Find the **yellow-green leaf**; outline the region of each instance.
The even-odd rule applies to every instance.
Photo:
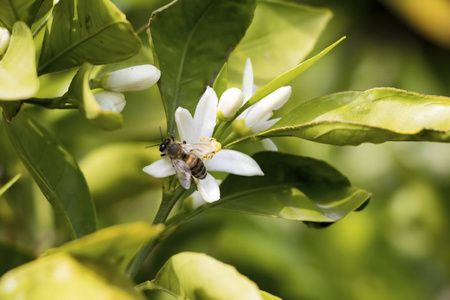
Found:
[[[221,262],[213,258],[201,253],[184,252],[173,256],[169,259],[159,272],[154,280],[144,283],[137,287],[141,290],[152,289],[162,290],[174,296],[178,299],[192,300],[211,299],[222,300],[237,299],[249,300],[280,299],[265,292],[260,291],[257,285],[248,278],[240,273],[232,266]]]
[[[91,90],[89,84],[89,80],[93,65],[85,62],[74,77],[67,93],[65,96],[71,98],[74,102],[78,104],[80,110],[85,116],[89,120],[95,125],[106,130],[114,130],[122,127],[123,119],[121,113],[103,110],[98,103]]]
[[[363,207],[369,201],[371,194],[364,190],[353,186],[347,178],[331,166],[322,161],[306,157],[290,155],[277,152],[260,152],[252,156],[266,175],[262,176],[244,177],[230,174],[221,185],[221,199],[211,206],[247,213],[286,219],[329,224],[343,218],[348,214]]]
[[[12,270],[5,274],[0,280],[0,299],[25,299],[30,300],[53,299],[119,299],[127,300],[146,299],[140,293],[133,288],[133,283],[117,271],[114,267],[89,259],[77,259],[69,255],[60,253],[56,255],[40,258]]]
[[[301,104],[286,115],[271,129],[256,135],[260,138],[280,136],[294,136],[318,142],[336,145],[358,145],[365,142],[374,143],[382,143],[388,141],[421,141],[450,142],[450,98],[439,96],[425,95],[392,88],[376,88],[365,91],[349,91],[329,95]]]
[[[36,71],[35,52],[35,47],[31,31],[25,23],[20,21],[14,24],[11,37],[10,43],[6,53],[0,62],[0,100],[20,100],[29,98],[36,94],[39,88],[39,82]]]

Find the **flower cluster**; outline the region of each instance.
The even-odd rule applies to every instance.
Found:
[[[175,111],[175,118],[180,138],[188,144],[198,144],[213,143],[217,143],[212,137],[214,129],[216,125],[216,114],[218,102],[217,96],[212,88],[208,87],[197,105],[193,118],[188,110],[180,107]],[[219,150],[216,144],[213,148],[211,144],[211,153],[210,157],[203,157],[205,167],[209,171],[220,171],[240,175],[249,176],[264,175],[257,163],[249,156],[243,153],[237,151],[224,149]],[[220,199],[220,192],[219,187],[214,177],[209,172],[203,180],[196,180],[197,188],[203,199],[208,202],[212,202]],[[176,174],[170,157],[165,157],[142,169],[143,171],[155,177],[161,178]]]
[[[100,84],[104,91],[95,94],[94,96],[102,109],[106,111],[112,111],[118,113],[122,112],[126,104],[125,97],[121,92],[126,91],[136,91],[148,89],[152,86],[159,80],[161,73],[157,68],[152,65],[139,65],[115,71],[108,74],[102,77]]]
[[[217,124],[232,122],[233,133],[242,136],[253,134],[269,128],[275,124],[279,119],[271,119],[274,110],[281,108],[289,98],[291,91],[290,86],[280,88],[242,112],[239,116],[233,119],[238,111],[255,92],[253,81],[253,72],[250,60],[248,58],[244,72],[242,89],[230,88],[223,93],[219,100],[214,90],[208,86],[199,101],[193,117],[187,109],[178,107],[175,113],[175,119],[181,141],[193,149],[201,147],[210,151],[200,157],[207,171],[219,171],[244,176],[264,175],[258,164],[249,155],[233,150],[225,149],[221,150],[219,142],[212,137]],[[198,207],[200,196],[203,201],[212,202],[220,200],[220,193],[219,184],[209,172],[204,179],[193,178],[198,190],[192,196]],[[177,174],[176,163],[173,158],[166,156],[144,168],[143,171],[155,177],[161,178]]]
[[[263,131],[273,126],[280,118],[270,119],[273,115],[273,111],[282,107],[288,100],[291,94],[291,86],[285,86],[278,89],[248,108],[239,115],[232,123],[233,131],[239,136],[247,136],[251,134],[255,134]],[[253,71],[250,59],[247,59],[244,71],[242,86],[242,91],[236,88],[232,88],[225,91],[221,97],[219,104],[218,115],[219,120],[230,119],[234,117],[239,108],[247,102],[257,90],[253,82]]]

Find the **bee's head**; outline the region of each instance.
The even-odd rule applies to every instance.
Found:
[[[161,143],[159,148],[160,152],[163,152],[164,153],[168,146],[171,142],[171,139],[164,139],[162,143]]]

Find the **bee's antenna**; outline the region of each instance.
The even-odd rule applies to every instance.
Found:
[[[159,128],[161,138],[161,142],[165,141],[164,140],[162,133],[162,130],[160,125]],[[154,147],[156,146],[160,146],[161,143],[156,144],[147,146],[144,147],[146,148]]]
[[[153,147],[160,146],[159,142],[158,144],[151,145],[147,146],[145,146],[145,148],[149,148]]]
[[[162,143],[163,140],[163,136],[161,126],[159,128],[161,140]]]

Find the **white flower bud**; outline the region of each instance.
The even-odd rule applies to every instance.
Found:
[[[102,109],[102,110],[106,111],[110,111],[118,113],[122,112],[126,104],[125,97],[122,93],[116,92],[104,91],[94,95],[95,98]]]
[[[148,89],[152,86],[160,79],[161,73],[157,68],[152,65],[141,65],[127,68],[112,72],[102,78],[101,82],[104,89],[114,91],[136,91]]]
[[[227,120],[233,117],[242,105],[244,100],[244,94],[240,89],[236,88],[230,88],[225,91],[221,96],[219,102],[217,110],[217,115],[220,120]]]
[[[10,39],[10,34],[8,30],[6,28],[0,27],[0,55],[3,55],[6,51],[9,45]]]
[[[247,128],[251,128],[256,124],[268,114],[272,112],[272,110],[276,110],[282,107],[286,103],[289,98],[291,94],[291,86],[285,86],[281,87],[250,107],[245,117],[245,124]]]

